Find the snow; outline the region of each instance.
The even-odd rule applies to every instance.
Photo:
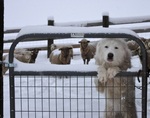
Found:
[[[119,24],[123,23],[127,24],[128,23],[132,23],[130,22],[134,23],[139,22],[139,23],[143,21],[148,21],[150,18],[150,16],[139,16],[137,17],[128,17],[122,18],[124,17],[120,18],[111,18],[110,16],[110,22],[117,23],[121,23]]]
[[[79,24],[85,25],[89,22],[99,22],[102,18],[102,14],[110,14],[110,20],[114,22],[122,22],[122,20],[128,22],[128,20],[137,21],[138,18],[140,21],[148,19],[150,12],[149,8],[150,2],[149,0],[125,0],[127,1],[121,0],[104,0],[93,0],[89,1],[85,0],[42,0],[4,0],[5,7],[4,24],[5,30],[9,28],[24,27],[21,31],[17,37],[16,34],[7,34],[5,39],[7,40],[15,38],[30,33],[93,33],[97,33],[101,32],[108,33],[122,33],[122,32],[133,35],[137,37],[141,36],[143,37],[150,38],[149,33],[142,33],[138,35],[131,31],[126,29],[136,29],[140,27],[145,28],[149,28],[150,23],[144,23],[132,25],[126,25],[110,26],[110,29],[104,29],[100,27],[86,28],[78,28]],[[70,78],[62,77],[62,79],[58,78],[50,77],[50,83],[47,77],[43,76],[44,81],[42,81],[45,87],[39,87],[36,92],[37,97],[45,98],[43,101],[44,107],[40,105],[42,104],[41,101],[36,101],[37,106],[37,110],[41,110],[41,106],[44,110],[48,110],[49,106],[51,110],[55,111],[57,106],[59,111],[63,108],[66,112],[69,108],[76,112],[77,107],[81,111],[85,110],[83,106],[86,106],[86,111],[91,110],[90,105],[92,102],[94,110],[99,110],[98,106],[100,106],[100,110],[103,111],[104,109],[104,95],[97,92],[94,85],[94,87],[86,88],[86,86],[91,86],[91,81],[93,85],[93,78],[86,77],[85,81],[82,77],[77,78],[75,77]],[[20,62],[16,60],[13,62],[17,64],[15,70],[19,70],[28,71],[26,70],[43,71],[51,70],[60,71],[96,71],[95,59],[91,60],[89,65],[84,65],[79,52],[79,49],[75,49],[75,56],[72,60],[70,65],[60,65],[60,66],[51,64],[47,58],[47,52],[41,50],[36,61],[36,64],[25,64]],[[8,75],[4,75],[4,118],[10,118],[9,106],[10,108],[9,99],[9,79]],[[48,100],[48,91],[46,87],[49,84],[56,89],[51,89],[51,97],[57,96],[61,98],[65,97],[65,106],[63,107],[63,101],[57,99],[59,105],[55,106],[56,99],[51,100],[50,106],[47,104]],[[38,43],[30,42],[18,43],[17,48],[35,47],[40,46],[45,46],[47,45],[45,41],[39,41]],[[135,56],[136,57],[132,57],[132,63],[133,67],[127,71],[136,71],[142,67],[140,63],[139,58]],[[141,111],[141,98],[142,100],[141,90],[136,89],[136,99],[136,105],[138,110]],[[20,80],[16,81],[16,85],[20,85],[19,83],[26,86],[27,82],[32,86],[34,82],[32,76],[30,82],[25,76]],[[58,40],[53,41],[58,44],[71,43],[76,43],[82,38],[76,38],[76,40],[72,39],[73,40],[68,39]],[[70,118],[70,115],[74,118],[86,117],[90,117],[89,111],[85,115],[81,112],[78,117],[74,111],[74,113],[68,114],[64,114],[66,118]],[[36,118],[44,118],[50,115],[46,111],[42,114],[40,113],[35,115],[31,113],[29,117]],[[148,117],[150,117],[150,86],[148,86],[148,99],[147,103],[148,107]],[[47,26],[47,19],[56,21],[54,23],[57,27],[53,28]],[[32,97],[34,96],[32,88],[30,93],[27,92],[27,90],[23,89],[24,91],[23,98],[28,94]],[[98,101],[94,100],[90,101],[92,97],[99,97],[103,98],[100,105]],[[68,88],[72,87],[70,90],[68,89],[57,88],[56,83],[61,87],[63,82]],[[66,27],[62,28],[59,26],[63,26],[74,23],[75,21],[76,23],[74,28],[70,27]],[[31,99],[29,106],[30,110],[35,110],[33,107],[35,105]],[[27,110],[27,101],[23,100],[23,110]],[[72,103],[68,98],[71,96],[73,98],[81,97],[78,101],[72,100]],[[38,77],[35,83],[37,86],[42,85],[41,81]],[[11,42],[4,45],[5,50],[10,48]],[[16,107],[19,111],[21,105],[18,99]],[[20,91],[16,87],[16,96],[19,97]],[[23,117],[28,117],[29,113],[23,113]],[[140,82],[136,81],[136,86],[141,86]],[[81,100],[85,97],[84,94],[86,94],[87,101]],[[61,118],[63,114],[58,113],[58,117]],[[56,113],[52,113],[52,117],[56,117]],[[22,116],[17,113],[17,117],[19,118]],[[99,116],[99,114],[95,114],[95,118]],[[115,28],[125,28],[118,30]],[[66,91],[64,92],[64,96],[62,95],[62,91]],[[75,89],[75,87],[79,87],[79,89]],[[82,92],[86,89],[86,93]],[[140,111],[138,115],[140,117]],[[77,84],[75,83],[80,82]]]
[[[112,34],[110,33],[119,34],[125,34],[134,36],[138,38],[140,37],[134,32],[128,29],[111,28],[107,28],[93,27],[67,27],[45,26],[28,26],[23,28],[22,28],[17,37],[17,38],[27,34],[54,34],[71,34],[72,37],[84,37],[84,34],[92,34],[90,33],[96,34],[100,33],[100,34],[104,33],[102,34]]]

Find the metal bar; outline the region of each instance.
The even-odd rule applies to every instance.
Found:
[[[78,71],[14,71],[14,75],[17,75],[15,76],[20,75],[27,75],[32,76],[33,74],[33,76],[35,75],[42,76],[40,75],[44,76],[42,75],[47,76],[54,76],[52,75],[57,76],[78,76],[76,75],[81,76],[97,76],[97,72],[95,71],[84,72]],[[134,76],[138,77],[139,76],[143,76],[138,74],[140,73],[136,72],[121,72],[116,75],[118,76]]]
[[[22,29],[20,28],[16,29],[9,29],[4,31],[5,34],[10,33],[17,33]]]

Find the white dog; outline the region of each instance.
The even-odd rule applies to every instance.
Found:
[[[106,102],[105,109],[105,113],[104,118],[137,118],[136,112],[135,99],[135,90],[134,86],[135,82],[134,83],[134,78],[130,77],[125,77],[117,76],[115,75],[121,71],[125,71],[129,68],[131,67],[131,53],[124,39],[114,38],[107,38],[99,41],[99,43],[97,44],[95,57],[96,63],[98,66],[98,81],[96,78],[95,83],[98,91],[106,93],[105,94]]]

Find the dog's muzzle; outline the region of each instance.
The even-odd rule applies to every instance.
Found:
[[[108,53],[107,58],[108,61],[113,61],[114,54],[112,53]]]

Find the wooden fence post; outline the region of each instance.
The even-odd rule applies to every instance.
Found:
[[[51,52],[51,47],[50,49],[51,45],[52,43],[53,45],[53,40],[55,39],[50,39],[52,38],[48,39],[47,48],[47,57],[48,59]],[[54,26],[54,20],[51,16],[49,19],[48,17],[48,26]]]
[[[102,17],[103,21],[103,27],[109,27],[109,15],[107,14],[103,14],[103,19]]]

